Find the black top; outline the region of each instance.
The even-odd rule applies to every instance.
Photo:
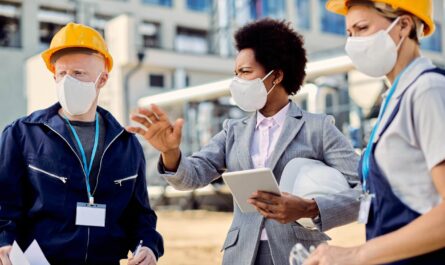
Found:
[[[89,164],[94,144],[95,134],[95,121],[91,122],[74,121],[70,121],[71,125],[73,126],[76,131],[84,149],[86,155],[87,163]],[[99,121],[99,139],[97,151],[94,159],[92,169],[90,175],[90,180],[91,192],[93,192],[95,188],[97,182],[97,178],[100,165],[100,161],[102,157],[104,151],[105,131],[106,131],[105,124],[101,115],[98,115]],[[65,122],[69,132],[72,140],[75,144],[75,149],[79,157],[83,163],[81,154],[80,149],[71,130],[69,126],[66,122],[65,118],[62,117]]]

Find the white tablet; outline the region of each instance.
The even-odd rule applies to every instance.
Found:
[[[229,188],[235,200],[241,211],[245,213],[256,212],[255,207],[247,202],[247,201],[255,191],[264,191],[277,194],[280,194],[280,191],[277,182],[271,169],[267,168],[259,168],[261,169],[256,169],[223,173],[222,178]]]

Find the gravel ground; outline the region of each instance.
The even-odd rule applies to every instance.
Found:
[[[232,213],[200,211],[158,211],[158,229],[163,236],[165,241],[165,253],[157,265],[214,265],[221,264],[222,258],[222,254],[220,250],[232,219]],[[332,230],[327,233],[332,239],[328,244],[342,246],[350,246],[359,244],[365,241],[365,237],[364,226],[356,224],[351,224],[346,226],[340,227]]]

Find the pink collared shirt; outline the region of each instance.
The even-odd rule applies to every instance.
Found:
[[[278,113],[271,117],[266,117],[262,115],[258,110],[257,115],[257,121],[252,141],[250,148],[250,152],[254,168],[263,168],[268,166],[269,159],[275,148],[277,142],[282,130],[290,104],[285,105]],[[261,240],[268,240],[267,234],[265,229],[262,229]]]

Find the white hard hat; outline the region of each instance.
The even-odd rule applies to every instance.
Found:
[[[308,199],[335,194],[350,189],[350,187],[346,179],[343,174],[334,168],[330,167],[318,160],[303,158],[295,158],[288,162],[282,173],[279,187],[282,192],[287,192],[294,195]],[[302,218],[297,221],[302,225],[309,228],[314,228],[315,226],[310,218]]]

